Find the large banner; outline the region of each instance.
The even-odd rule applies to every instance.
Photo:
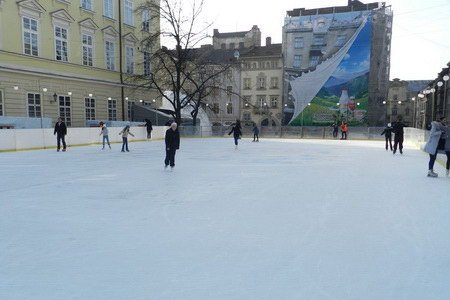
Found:
[[[372,25],[370,11],[365,12],[354,12],[324,15],[298,17],[300,24],[311,24],[316,27],[320,23],[328,27],[324,37],[329,40],[325,43],[326,52],[322,50],[323,55],[320,61],[314,68],[301,73],[297,76],[291,72],[288,76],[289,84],[288,96],[294,104],[295,108],[293,116],[289,124],[294,126],[313,125],[327,125],[337,122],[346,122],[352,126],[367,125],[366,115],[368,104],[368,94],[371,46]],[[340,50],[334,50],[329,46],[333,46]],[[347,37],[344,41],[342,37]]]

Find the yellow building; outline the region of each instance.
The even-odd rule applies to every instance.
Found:
[[[159,15],[152,15],[147,11],[137,11],[136,8],[146,0],[0,0],[0,116],[31,117],[48,117],[54,120],[60,115],[70,126],[86,126],[88,120],[128,120],[130,107],[133,101],[153,99],[157,96],[124,83],[130,74],[149,74],[151,69],[150,53],[156,49],[143,49],[139,42],[145,35],[159,31]]]

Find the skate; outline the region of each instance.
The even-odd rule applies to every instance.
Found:
[[[446,169],[446,177],[449,177],[450,176],[449,171],[449,169]]]
[[[64,152],[66,152],[66,149],[61,150]]]
[[[434,177],[432,178],[438,177],[438,174],[433,171],[434,170],[429,170],[428,173],[429,174],[426,176],[430,177]]]

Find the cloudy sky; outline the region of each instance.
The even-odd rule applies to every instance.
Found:
[[[386,5],[391,5],[394,12],[394,20],[391,65],[391,78],[400,78],[405,80],[418,79],[434,79],[439,71],[450,61],[450,0],[388,0]],[[210,31],[216,27],[220,32],[241,31],[249,30],[254,25],[258,25],[262,32],[264,42],[266,36],[271,36],[273,42],[280,43],[283,23],[286,11],[296,8],[312,8],[332,6],[343,6],[348,4],[347,0],[282,0],[272,1],[250,0],[229,0],[225,1],[213,0],[206,0],[203,16],[214,24]],[[363,0],[364,3],[376,2]]]

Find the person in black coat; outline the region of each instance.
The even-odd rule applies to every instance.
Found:
[[[256,124],[255,122],[253,125],[253,128],[254,138],[253,142],[259,142],[259,129]]]
[[[61,151],[66,151],[66,146],[65,137],[67,133],[67,128],[66,124],[62,121],[61,117],[59,117],[55,125],[54,131],[54,135],[58,136],[57,137],[57,149],[58,153],[60,150],[60,146],[62,140],[63,147],[63,150]]]
[[[333,129],[333,138],[337,138],[338,137],[339,125],[337,123],[333,123],[331,126]]]
[[[171,122],[170,128],[166,131],[165,138],[166,153],[165,164],[165,168],[166,168],[170,165],[172,169],[174,168],[175,164],[175,156],[176,150],[180,149],[179,148],[180,142],[180,137],[179,132],[177,129],[177,123],[173,122],[172,124]]]
[[[238,141],[242,135],[241,127],[240,122],[238,119],[237,121],[233,126],[231,130],[228,134],[229,135],[231,135],[232,132],[233,134],[235,145],[235,149],[237,149],[238,145]]]
[[[396,122],[394,122],[392,131],[394,134],[394,141],[393,154],[397,153],[396,152],[399,148],[400,154],[403,154],[403,150],[404,132],[404,127],[408,127],[402,122],[402,117],[398,117]]]
[[[145,119],[144,122],[145,122],[145,126],[147,131],[147,139],[151,139],[151,133],[153,129],[152,127],[152,123],[149,119]]]
[[[390,150],[393,151],[392,140],[392,133],[393,127],[392,129],[391,123],[388,123],[381,134],[385,136],[386,144],[385,149],[388,150],[388,144],[389,142]]]

